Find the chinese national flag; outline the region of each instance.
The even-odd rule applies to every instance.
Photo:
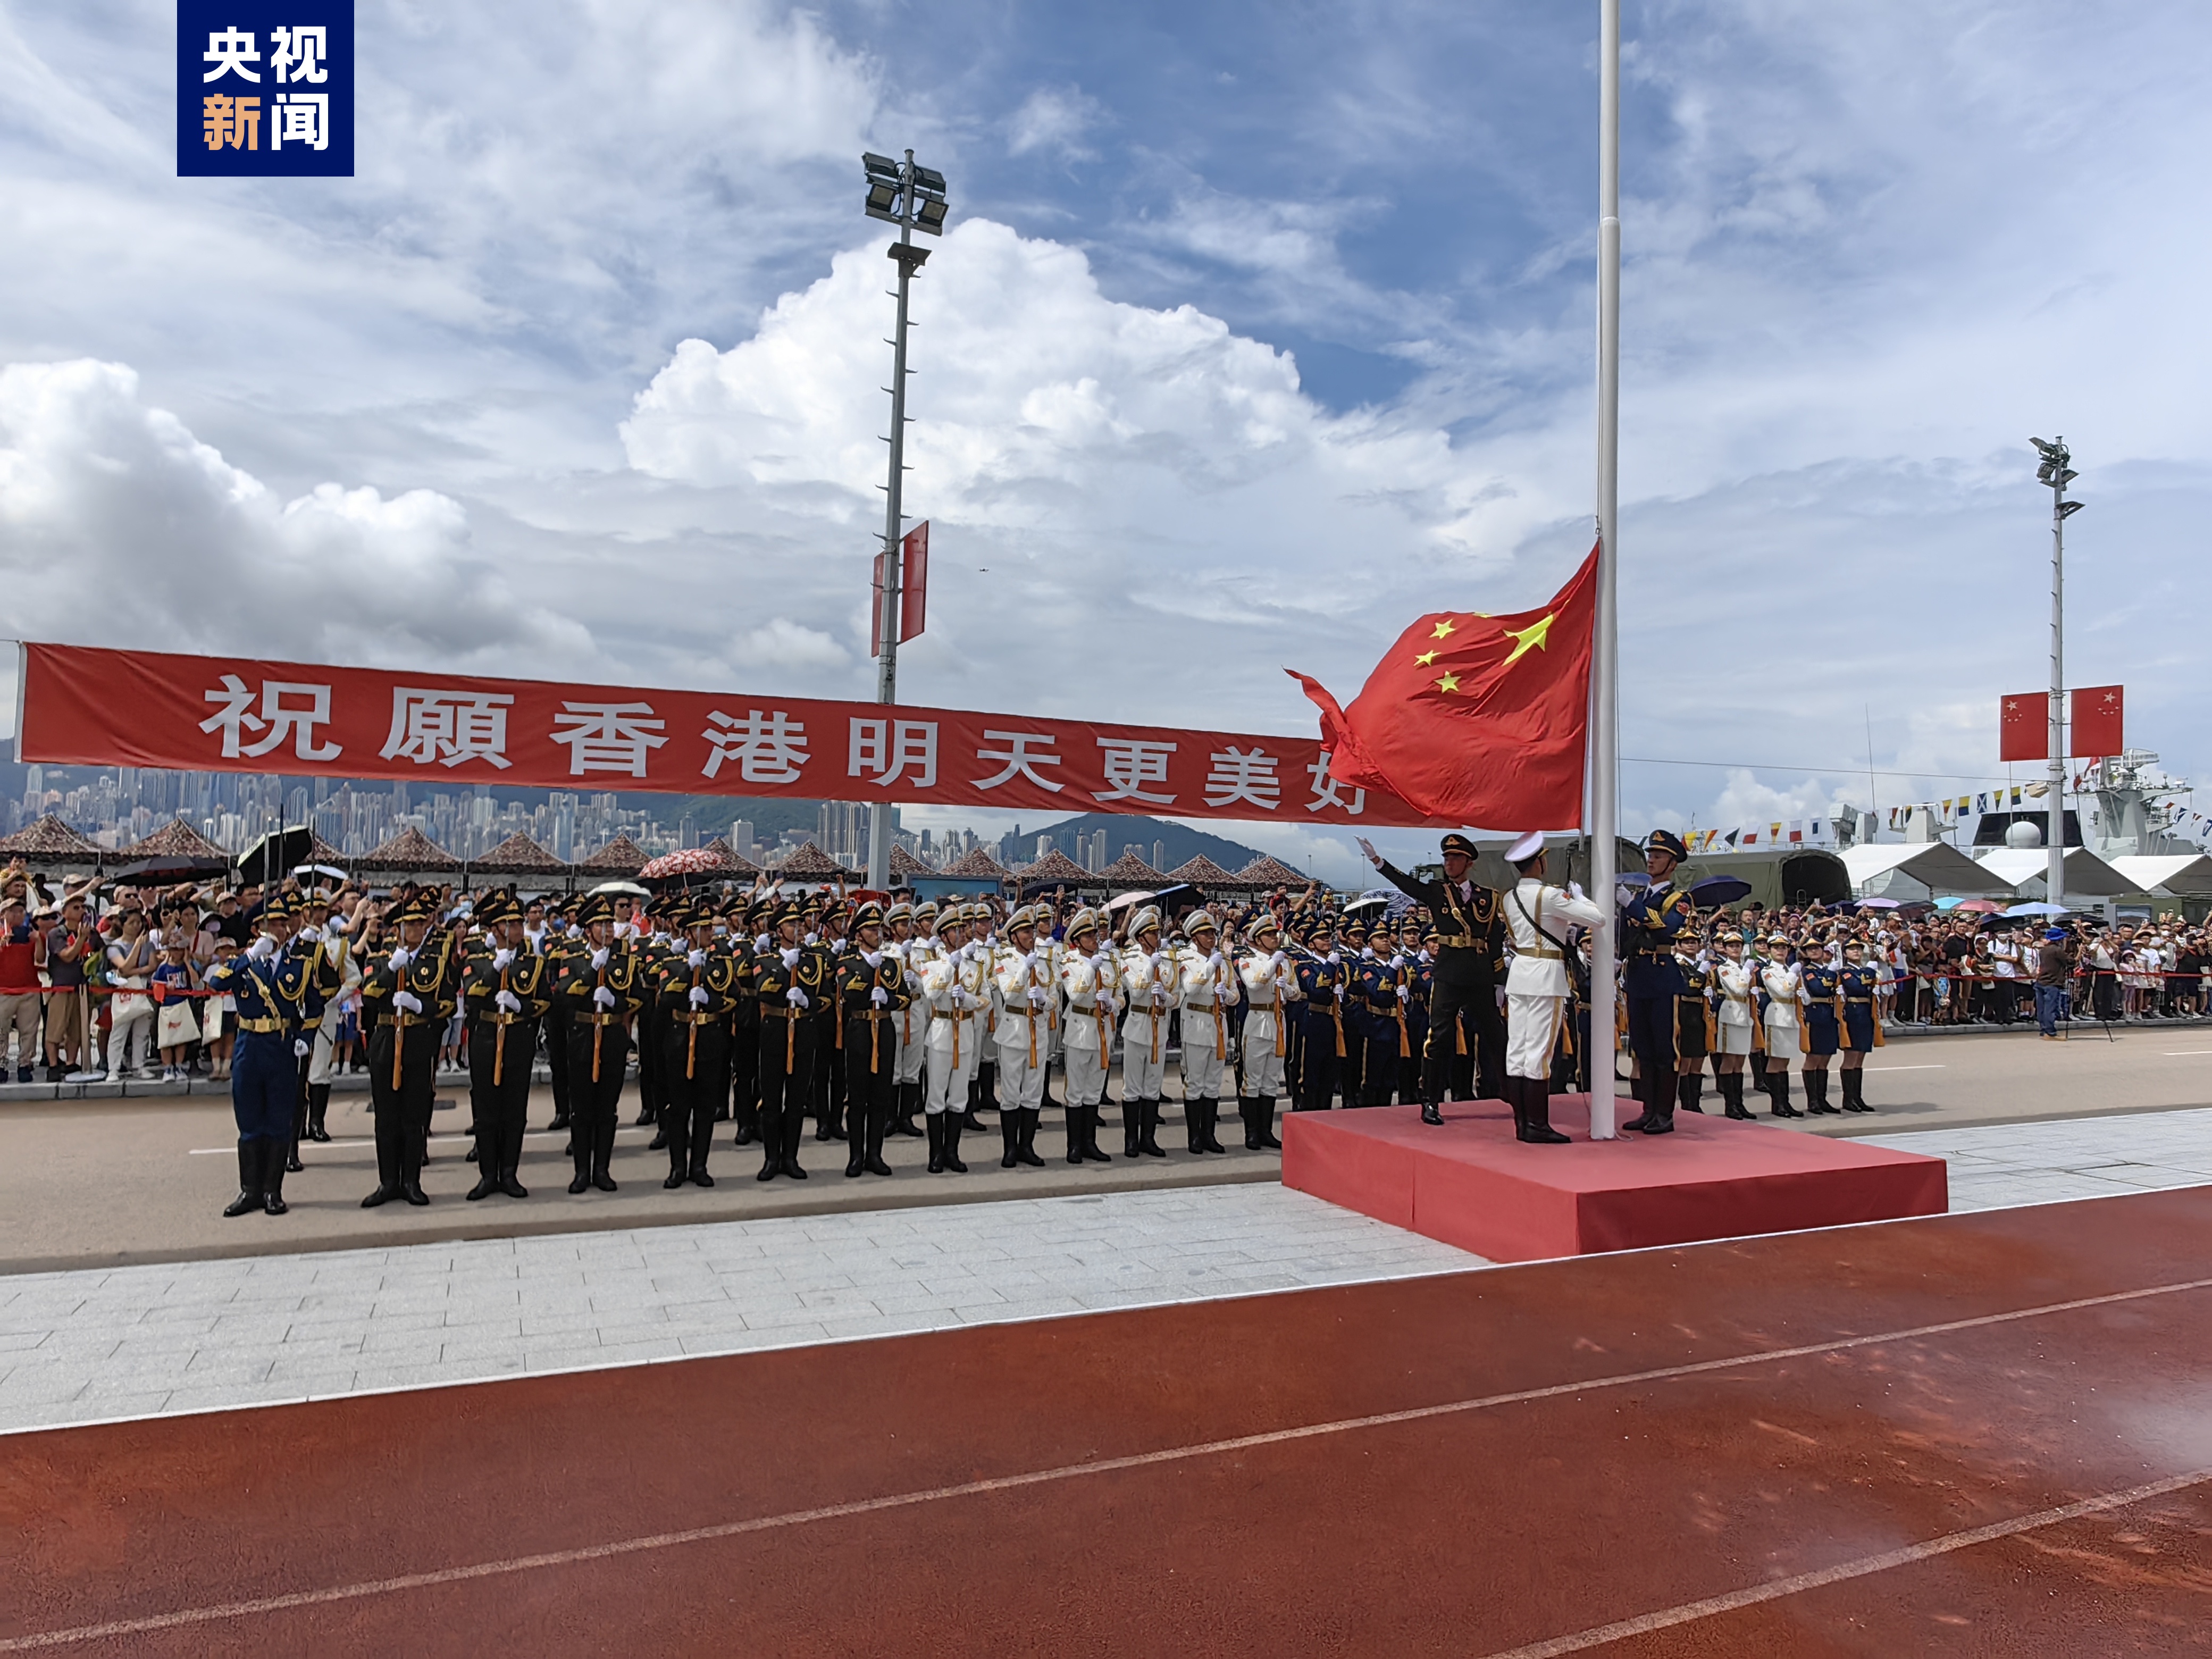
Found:
[[[2045,692],[2007,695],[2001,700],[2001,762],[2044,761],[2049,758],[2049,694]]]
[[[1594,550],[1570,581],[1541,609],[1501,617],[1451,611],[1424,616],[1405,632],[1374,670],[1348,709],[1310,677],[1290,670],[1318,708],[1333,779],[1393,793],[1432,817],[1498,830],[1563,829],[1581,822],[1598,555]]]
[[[2118,685],[2075,689],[2071,694],[2072,739],[2069,748],[2072,755],[2081,757],[2101,757],[2121,755],[2124,750],[2123,733],[2124,689]]]

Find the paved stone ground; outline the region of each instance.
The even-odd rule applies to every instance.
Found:
[[[1246,1184],[423,1244],[0,1277],[0,1431],[655,1361],[1468,1269],[1480,1259],[1270,1184]],[[2212,1183],[2212,1109],[1887,1135],[1882,1143],[1950,1159],[1954,1212]]]

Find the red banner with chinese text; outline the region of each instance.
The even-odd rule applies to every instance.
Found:
[[[19,761],[579,789],[832,799],[1077,814],[1089,811],[1385,826],[1438,824],[1395,797],[1332,779],[1319,740],[1104,724],[893,705],[560,684],[26,643],[19,713]]]

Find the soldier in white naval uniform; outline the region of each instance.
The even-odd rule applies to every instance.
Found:
[[[1004,938],[993,963],[1000,1008],[993,1033],[998,1063],[998,1091],[1004,1151],[1000,1167],[1042,1166],[1033,1147],[1050,1049],[1051,1026],[1056,1010],[1058,983],[1037,945],[1036,915],[1025,906],[1008,915]]]
[[[925,1109],[930,1148],[929,1171],[967,1172],[957,1151],[969,1084],[977,1065],[989,1002],[985,967],[977,954],[980,948],[966,944],[964,920],[956,920],[957,911],[948,911],[938,931],[939,951],[922,970],[922,994],[929,1004],[930,1018],[926,1040],[927,1080]]]
[[[1506,1077],[1508,1100],[1514,1109],[1518,1139],[1533,1144],[1564,1144],[1569,1138],[1549,1126],[1550,1065],[1573,989],[1565,957],[1571,924],[1594,929],[1605,926],[1608,918],[1576,889],[1565,890],[1544,884],[1546,864],[1542,834],[1533,832],[1516,840],[1506,853],[1521,877],[1503,908],[1514,954],[1506,981],[1508,1024]],[[1610,1054],[1593,1066],[1593,1085],[1610,1087]]]
[[[1273,1131],[1275,1101],[1282,1088],[1287,1039],[1288,1003],[1300,996],[1297,980],[1288,956],[1282,950],[1279,927],[1272,913],[1261,911],[1250,929],[1251,946],[1237,965],[1248,1010],[1242,1037],[1243,1069],[1239,1105],[1248,1150],[1279,1149],[1280,1144]]]
[[[1170,1018],[1176,1005],[1180,980],[1172,955],[1160,949],[1160,913],[1146,904],[1131,919],[1128,945],[1121,955],[1123,996],[1129,1011],[1123,1027],[1123,1091],[1124,1157],[1165,1157],[1157,1140],[1164,1077],[1164,1062]]]
[[[1072,1164],[1111,1160],[1098,1146],[1097,1138],[1110,1064],[1114,1029],[1120,1006],[1120,961],[1110,946],[1101,949],[1099,915],[1088,908],[1078,911],[1066,927],[1058,978],[1067,1004],[1062,1030],[1066,1093],[1067,1161]]]
[[[1177,954],[1182,1017],[1182,1064],[1188,1150],[1194,1153],[1226,1152],[1215,1133],[1220,1094],[1224,1080],[1235,1083],[1231,1055],[1230,1012],[1236,1004],[1241,981],[1218,947],[1218,925],[1211,914],[1202,908],[1189,915],[1184,927],[1188,941]]]
[[[1747,1058],[1764,1049],[1757,1003],[1757,971],[1744,957],[1742,935],[1731,932],[1720,934],[1717,942],[1723,954],[1715,968],[1714,984],[1718,995],[1717,1029],[1718,1041],[1714,1058],[1717,1083],[1724,1103],[1724,1115],[1730,1119],[1747,1120],[1750,1115],[1744,1103],[1744,1071]]]

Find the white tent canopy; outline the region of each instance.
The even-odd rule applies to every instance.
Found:
[[[2178,898],[2212,898],[2212,857],[2198,854],[2133,854],[2116,856],[2108,862],[2130,883],[2130,890],[2148,894],[2167,894]]]
[[[2064,900],[2103,899],[2141,890],[2132,880],[2094,853],[2077,848],[2066,850],[2063,865]],[[2043,848],[1990,848],[1982,850],[1978,862],[2020,891],[2023,898],[2039,899],[2045,896],[2049,855]]]
[[[1999,873],[1979,864],[1948,842],[1865,844],[1844,849],[1839,854],[1849,872],[1854,890],[1860,896],[1905,898],[1954,895],[2011,895],[2014,886]]]

